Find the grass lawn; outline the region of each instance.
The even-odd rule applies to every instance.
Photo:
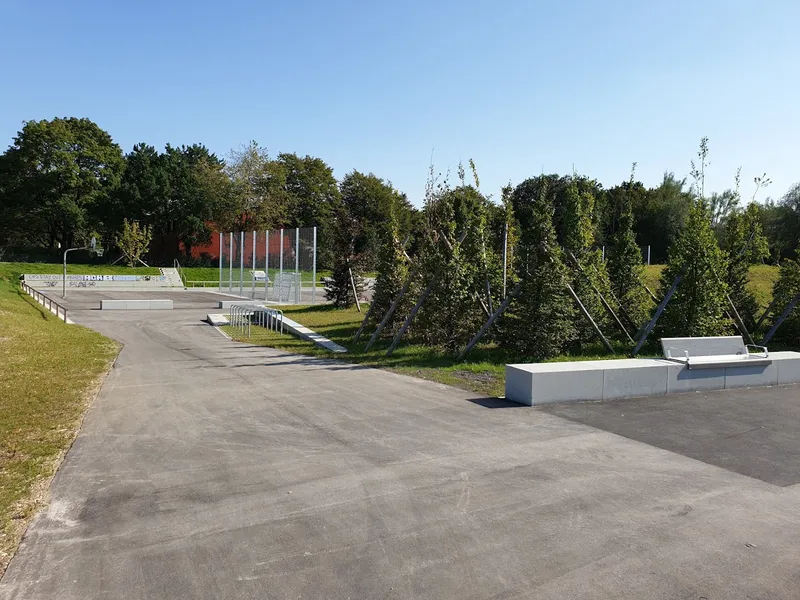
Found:
[[[468,356],[466,361],[458,364],[453,357],[434,349],[419,345],[400,345],[389,359],[384,356],[390,341],[386,340],[378,342],[368,352],[364,351],[372,330],[365,331],[358,344],[352,342],[352,337],[360,325],[364,315],[355,309],[336,309],[328,305],[311,306],[281,307],[285,315],[318,333],[348,348],[349,353],[335,355],[309,342],[290,335],[283,335],[258,327],[251,327],[252,338],[248,338],[232,327],[222,328],[236,340],[280,349],[296,353],[338,359],[350,362],[383,368],[396,372],[459,387],[487,397],[503,396],[504,390],[504,364],[511,362],[524,362],[523,358],[511,354],[493,345],[478,346]],[[579,359],[586,360],[613,358],[623,358],[626,348],[620,348],[620,355],[609,355],[599,346],[592,348]],[[575,358],[566,355],[556,359],[561,361]]]
[[[112,275],[124,274],[131,275],[160,275],[159,269],[152,267],[147,268],[143,267],[133,268],[119,265],[83,264],[74,264],[67,262],[67,274]],[[17,277],[21,274],[53,274],[62,273],[63,265],[59,263],[33,263],[11,262],[0,262],[0,275],[13,275]]]
[[[208,282],[219,283],[219,267],[182,267],[182,271],[186,280],[190,282]],[[305,283],[311,283],[313,274],[311,271],[301,271],[301,281]],[[238,268],[234,268],[232,274],[234,285],[238,287],[240,272]],[[331,271],[317,271],[317,280],[319,284],[323,277],[330,277]],[[243,274],[246,287],[251,281],[250,269],[246,267]],[[228,281],[229,276],[231,275],[229,270],[223,268],[223,284]],[[270,269],[269,276],[274,279],[274,276],[279,273],[279,269]],[[293,272],[293,270],[287,268],[284,272]]]
[[[86,328],[65,324],[21,292],[16,282],[19,273],[52,272],[52,265],[31,265],[23,263],[0,263],[0,546],[0,575],[2,575],[30,517],[46,502],[48,482],[73,439],[101,378],[119,351],[116,343]],[[107,266],[90,270],[83,264],[70,271],[77,273],[109,272]]]

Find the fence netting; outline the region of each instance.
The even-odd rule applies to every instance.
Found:
[[[317,284],[316,262],[317,258],[317,239],[315,227],[262,231],[218,233],[220,244],[219,272],[219,287],[221,292],[270,302],[294,304],[312,304],[322,299],[322,289]]]

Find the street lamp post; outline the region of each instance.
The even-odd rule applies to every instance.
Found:
[[[66,299],[66,289],[67,267],[67,254],[72,251],[79,250],[89,250],[102,256],[102,250],[96,248],[96,238],[92,237],[90,245],[86,247],[82,247],[70,248],[66,250],[63,255],[63,267],[62,290],[62,299]]]

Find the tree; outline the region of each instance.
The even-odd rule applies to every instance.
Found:
[[[392,220],[397,230],[395,235],[405,237],[410,231],[409,213],[413,210],[405,195],[394,189],[391,184],[372,174],[364,174],[354,170],[343,178],[340,184],[341,201],[346,207],[351,217],[360,225],[354,244],[354,252],[360,255],[364,270],[374,270],[386,223]]]
[[[287,171],[284,164],[270,159],[267,149],[254,141],[238,150],[232,150],[223,170],[231,181],[230,194],[227,199],[228,203],[217,217],[219,225],[225,229],[243,231],[272,229],[286,221],[290,200],[290,195],[287,189]]]
[[[214,219],[217,215],[218,196],[229,180],[223,171],[223,162],[201,144],[195,144],[190,146],[175,147],[167,145],[165,151],[165,164],[169,179],[169,194],[164,212],[165,222],[169,223],[185,253],[190,254],[193,246],[209,243]]]
[[[382,223],[377,262],[377,274],[372,300],[372,324],[376,326],[381,322],[409,277],[409,265],[404,253],[395,211],[391,211],[386,222]],[[387,325],[383,331],[384,336],[393,336],[398,323],[410,308],[411,297],[407,293],[401,300]]]
[[[618,223],[612,238],[612,245],[609,253],[608,272],[612,290],[626,312],[637,326],[645,322],[648,316],[648,299],[642,279],[643,274],[642,255],[635,238],[632,199],[628,193],[622,193],[620,200]],[[636,164],[634,162],[629,183],[621,186],[624,192],[633,192],[644,188],[634,178]]]
[[[113,203],[109,208],[108,226],[118,230],[124,219],[135,220],[144,225],[149,225],[161,234],[167,230],[167,216],[166,211],[171,193],[169,175],[164,155],[160,153],[152,146],[143,143],[134,145],[132,151],[125,156],[125,169],[117,192],[112,199]]]
[[[730,324],[725,315],[727,304],[725,297],[727,286],[723,279],[727,269],[727,262],[712,230],[710,212],[705,202],[699,198],[689,211],[685,228],[669,252],[669,259],[661,279],[661,296],[665,295],[677,276],[682,273],[684,277],[658,323],[658,334],[663,337],[708,336],[726,335],[730,330]]]
[[[513,209],[520,225],[520,241],[516,266],[517,276],[522,282],[520,293],[504,316],[500,332],[502,344],[523,354],[527,360],[541,361],[562,353],[569,341],[575,338],[575,311],[572,300],[566,289],[569,280],[569,276],[559,249],[552,220],[554,209],[548,198],[548,180],[544,177],[537,177],[526,180],[516,187],[512,196]]]
[[[95,219],[119,183],[124,164],[121,149],[113,141],[110,135],[88,119],[68,118],[57,118],[50,121],[27,121],[4,156],[0,187],[4,190],[4,209],[11,209],[3,216],[12,223],[18,235],[35,243],[45,242],[52,250],[59,241],[63,247],[73,247],[78,239],[82,240],[94,229]]]
[[[577,180],[574,176],[567,184],[564,195],[564,216],[562,220],[562,236],[564,248],[575,256],[582,268],[569,261],[570,282],[576,294],[601,330],[608,330],[609,321],[596,290],[607,296],[610,288],[607,271],[600,250],[594,247],[595,233],[592,219],[595,199],[589,190],[580,193]],[[582,343],[596,340],[596,331],[585,318],[581,317],[576,324],[576,336],[572,343],[576,349],[580,349]]]
[[[356,303],[356,295],[361,295],[364,287],[364,281],[360,274],[362,266],[362,256],[356,253],[356,242],[360,234],[361,224],[351,216],[346,205],[339,206],[330,237],[330,241],[333,258],[332,274],[325,288],[325,298],[338,307],[349,307]]]
[[[334,230],[341,202],[338,186],[332,170],[322,159],[308,156],[302,158],[293,153],[279,153],[277,160],[278,165],[282,168],[285,179],[285,190],[287,194],[287,211],[285,225],[291,227],[318,227],[318,266],[323,269],[333,264],[334,256]]]
[[[761,206],[752,201],[744,211],[736,211],[725,220],[723,246],[727,253],[727,269],[725,277],[731,300],[748,328],[753,328],[759,307],[756,298],[748,288],[750,264],[759,263],[769,255],[768,243],[763,233],[761,223]]]
[[[124,218],[121,232],[115,236],[115,243],[125,258],[130,267],[134,267],[141,261],[141,257],[147,252],[152,239],[152,226],[149,225],[141,226],[138,221],[129,221]]]
[[[632,199],[637,243],[641,246],[651,246],[651,263],[665,263],[669,248],[675,243],[684,227],[685,221],[693,201],[693,195],[686,187],[686,179],[678,180],[673,173],[665,172],[660,185],[649,190],[646,195],[633,194]]]
[[[765,321],[768,327],[772,325],[788,305],[800,292],[800,263],[796,260],[786,259],[781,264],[778,278],[773,287],[773,298],[775,302],[775,306],[770,317]],[[800,308],[796,307],[788,316],[776,332],[770,343],[797,349],[800,345]]]

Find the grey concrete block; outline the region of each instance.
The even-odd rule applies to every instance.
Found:
[[[150,305],[149,308],[152,310],[173,310],[173,301],[169,299],[154,299],[149,301]]]
[[[637,364],[630,364],[611,365],[603,371],[604,378],[603,383],[603,400],[627,397],[662,395],[667,393],[668,366],[659,361],[643,359]],[[622,363],[628,361],[605,361],[611,363]]]
[[[775,363],[767,365],[755,366],[726,367],[725,372],[725,389],[731,389],[745,387],[767,386],[776,385],[778,382],[778,367]]]
[[[243,300],[227,300],[218,302],[218,309],[229,309],[233,306],[256,307],[262,307],[264,304],[264,302],[259,300],[258,301],[242,299]]]
[[[777,365],[778,373],[778,385],[794,383],[800,383],[800,352],[771,352],[769,357],[773,359],[773,364]]]
[[[667,394],[695,391],[699,391],[720,390],[725,388],[725,368],[711,369],[690,370],[687,366],[677,364],[669,366],[667,373]]]
[[[533,394],[533,374],[525,369],[512,365],[507,365],[505,371],[505,398],[524,405],[532,406]]]

